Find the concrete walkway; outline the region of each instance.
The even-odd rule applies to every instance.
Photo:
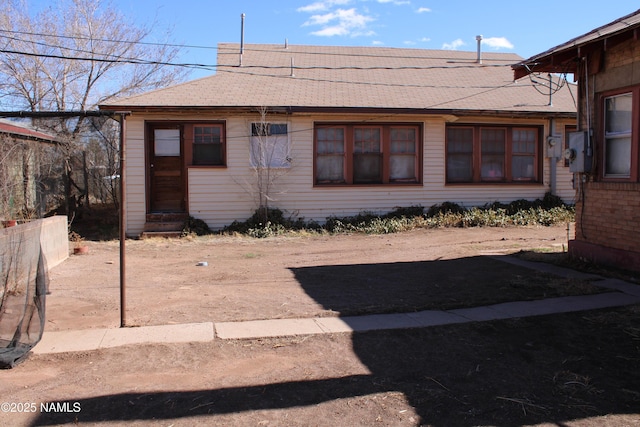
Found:
[[[594,295],[561,297],[532,301],[509,302],[487,306],[442,311],[428,310],[419,312],[343,317],[333,317],[290,319],[280,319],[234,322],[212,322],[127,328],[93,329],[45,332],[41,340],[32,351],[37,354],[86,351],[132,344],[206,342],[216,339],[244,339],[300,335],[428,327],[450,324],[494,320],[572,312],[622,306],[640,303],[640,286],[615,279],[608,279],[547,264],[524,261],[513,257],[500,256],[495,259],[559,276],[594,280],[593,284],[613,291]]]

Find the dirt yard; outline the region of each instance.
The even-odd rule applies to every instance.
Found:
[[[487,425],[640,426],[640,329],[637,325],[639,306],[618,309],[419,329],[250,340],[215,340],[211,343],[139,345],[88,352],[33,356],[11,371],[0,371],[0,400],[38,411],[0,412],[0,425],[71,425],[192,426],[196,425],[255,426],[454,426]],[[556,253],[560,258],[567,243],[567,227],[421,230],[391,235],[304,236],[257,239],[218,236],[187,239],[127,241],[126,326],[350,315],[480,306],[491,303],[600,292],[593,284],[545,275],[490,258],[535,249]],[[120,326],[118,242],[89,242],[90,254],[74,256],[51,271],[47,310],[47,331]],[[63,413],[44,412],[39,404],[58,404]]]

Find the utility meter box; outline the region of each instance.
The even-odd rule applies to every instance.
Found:
[[[592,159],[592,151],[589,144],[589,133],[586,131],[582,131],[578,132],[569,132],[569,148],[565,149],[564,156],[569,162],[570,172],[575,173],[587,173],[591,171]]]

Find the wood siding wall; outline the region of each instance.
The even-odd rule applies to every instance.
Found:
[[[546,143],[542,154],[544,167],[542,183],[521,185],[445,185],[445,118],[438,116],[382,116],[378,118],[367,115],[352,116],[348,121],[421,123],[423,127],[423,184],[407,186],[373,186],[327,187],[313,186],[313,126],[316,121],[344,121],[344,116],[327,115],[313,116],[302,115],[284,116],[274,115],[266,119],[271,122],[287,122],[289,126],[291,167],[283,171],[273,188],[271,205],[297,217],[322,222],[330,215],[349,216],[365,211],[384,213],[399,207],[421,205],[426,208],[448,200],[469,207],[497,201],[506,203],[518,199],[534,199],[543,197],[550,188],[550,162],[546,155]],[[188,209],[191,216],[204,220],[213,229],[221,228],[236,220],[243,221],[250,217],[257,206],[254,195],[254,175],[249,156],[250,123],[261,120],[258,115],[233,116],[210,115],[188,116],[165,116],[157,114],[140,115],[135,113],[127,119],[127,235],[136,235],[143,231],[146,211],[145,182],[144,121],[179,120],[224,120],[226,124],[227,148],[227,168],[192,167],[188,169]],[[572,187],[570,174],[562,161],[557,159],[557,194],[569,203],[573,202],[575,192]],[[543,136],[549,135],[548,120],[522,119],[517,124],[544,126]],[[468,119],[464,122],[475,123],[484,122],[493,124],[512,123],[504,120],[482,118]],[[556,121],[556,134],[562,135],[566,124],[572,121]]]

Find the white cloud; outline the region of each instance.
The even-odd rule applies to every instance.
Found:
[[[426,7],[419,7],[421,8],[417,9],[417,13],[424,13],[431,12],[431,9]]]
[[[427,42],[431,41],[431,39],[427,37],[424,37],[420,39],[420,42]]]
[[[407,41],[403,41],[403,44],[408,46],[412,46],[416,44],[416,42],[409,40],[405,40]]]
[[[322,26],[320,30],[310,33],[317,36],[332,36],[349,35],[353,36],[370,35],[376,34],[374,32],[366,30],[368,23],[374,21],[373,17],[358,13],[355,8],[349,9],[340,9],[324,14],[312,15],[302,26]]]
[[[377,2],[382,4],[391,3],[395,5],[406,5],[410,4],[410,1],[406,0],[377,0]]]
[[[488,38],[485,38],[482,40],[482,44],[497,50],[498,49],[512,49],[514,48],[513,44],[503,37],[492,37]]]
[[[455,50],[462,46],[466,45],[466,43],[461,39],[457,39],[450,43],[445,43],[442,45],[442,49],[447,50]]]
[[[325,1],[320,1],[304,6],[298,8],[297,11],[300,12],[305,12],[310,13],[323,11],[330,10],[333,6],[340,5],[345,5],[349,4],[353,0],[323,0]]]
[[[376,46],[380,46],[384,45],[384,42],[378,40],[374,40],[372,43],[372,45]]]

